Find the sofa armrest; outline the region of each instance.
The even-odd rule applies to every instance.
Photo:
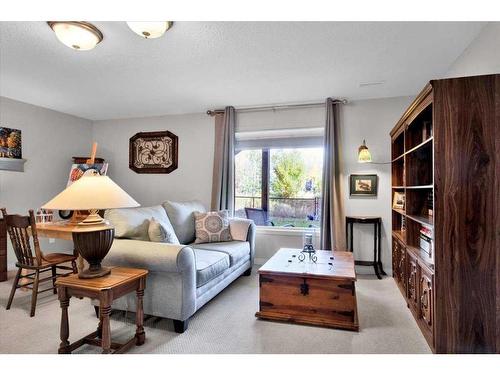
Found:
[[[196,310],[196,272],[194,252],[192,248],[188,246],[126,239],[115,239],[113,244],[108,254],[103,260],[103,265],[114,266],[135,267],[150,270],[144,297],[144,312],[151,315],[184,321],[194,314]],[[135,311],[136,298],[134,294],[129,294],[113,302],[113,308],[129,311]]]
[[[195,268],[195,262],[194,253],[191,247],[187,246],[145,241],[122,239],[115,239],[109,252],[102,262],[107,265],[135,267],[147,269],[152,272],[168,272],[181,273]]]
[[[230,226],[230,230],[233,240],[240,241],[244,241],[249,242],[250,250],[250,255],[252,266],[254,261],[255,253],[255,246],[256,226],[253,220],[246,219],[242,218],[233,218],[229,220]]]
[[[255,254],[255,244],[256,230],[256,226],[254,222],[252,222],[248,228],[247,239],[250,245],[250,252],[251,262],[252,266],[254,264]]]

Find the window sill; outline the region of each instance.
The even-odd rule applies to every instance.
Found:
[[[262,226],[257,226],[256,229],[257,234],[265,234],[281,236],[294,236],[303,237],[304,232],[312,230],[310,228],[294,227],[284,227]],[[320,233],[320,228],[315,228],[315,232],[318,237]]]

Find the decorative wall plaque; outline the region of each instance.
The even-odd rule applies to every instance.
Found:
[[[152,173],[165,174],[170,173],[178,168],[178,137],[169,131],[159,131],[155,132],[141,132],[136,134],[130,138],[129,149],[129,168],[133,170],[137,173]]]

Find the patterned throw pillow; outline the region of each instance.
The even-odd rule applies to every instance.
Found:
[[[196,236],[195,243],[224,242],[232,240],[229,225],[229,215],[228,211],[220,211],[216,212],[209,212],[203,213],[194,211]]]

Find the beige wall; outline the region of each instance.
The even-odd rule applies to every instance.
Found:
[[[99,154],[106,158],[109,163],[108,175],[143,206],[155,205],[167,200],[186,200],[197,199],[209,207],[211,196],[214,138],[214,132],[213,119],[205,114],[187,114],[185,115],[170,115],[166,116],[118,120],[96,121],[93,125],[93,139],[99,143]],[[129,139],[137,132],[167,130],[178,136],[179,143],[178,169],[169,174],[138,174],[129,169]]]
[[[444,77],[456,77],[500,73],[500,22],[492,22],[486,25],[477,38],[472,42],[452,65]]]
[[[0,171],[0,207],[6,207],[9,212],[24,213],[31,208],[35,209],[39,207],[65,188],[73,156],[89,155],[91,145],[92,125],[91,121],[9,99],[4,97],[0,97],[0,126],[22,129],[22,136],[23,158],[27,159],[24,173],[18,172]],[[50,248],[55,249],[65,248],[72,249],[71,244],[57,240],[55,244],[50,244]],[[15,257],[9,243],[8,263],[11,268],[15,262]]]

